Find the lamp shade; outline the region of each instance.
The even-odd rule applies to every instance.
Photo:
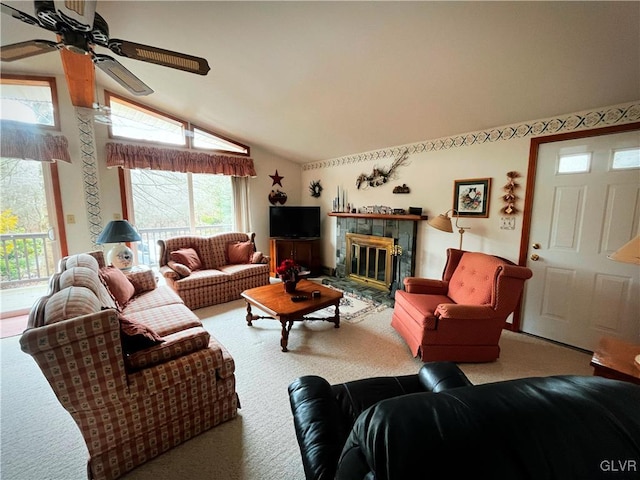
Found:
[[[625,244],[619,249],[609,256],[608,257],[609,259],[621,262],[633,264],[640,265],[640,234],[633,239]]]
[[[440,214],[428,221],[429,225],[437,229],[446,232],[451,233],[453,232],[451,218],[444,214]]]
[[[96,241],[97,244],[129,242],[134,242],[141,241],[141,238],[138,232],[125,220],[113,220],[115,221],[110,221],[98,237]]]

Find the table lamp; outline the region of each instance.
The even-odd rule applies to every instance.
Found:
[[[133,264],[133,251],[126,245],[122,242],[133,242],[142,241],[139,233],[125,220],[110,221],[98,237],[96,241],[96,244],[117,243],[107,254],[107,264],[110,264],[122,270],[127,270],[131,268]]]

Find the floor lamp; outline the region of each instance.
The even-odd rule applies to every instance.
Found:
[[[447,214],[452,211],[452,216],[454,213],[456,218],[455,227],[457,228],[460,235],[459,249],[462,250],[463,236],[466,230],[470,229],[470,227],[463,227],[458,225],[459,214],[455,209],[451,209],[444,213],[445,214],[440,214],[436,217],[428,221],[429,225],[439,230],[450,233],[453,233],[451,218]]]

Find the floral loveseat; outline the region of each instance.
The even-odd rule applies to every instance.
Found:
[[[35,303],[30,313],[28,325],[20,340],[21,348],[35,359],[63,407],[70,413],[81,431],[89,451],[88,474],[90,479],[114,479],[169,449],[222,422],[236,417],[238,400],[235,389],[235,363],[228,351],[203,328],[200,321],[168,286],[157,287],[153,271],[133,273],[127,276],[113,267],[105,267],[102,252],[69,256],[61,261],[59,271],[50,279],[50,293]]]
[[[239,299],[243,290],[269,284],[269,257],[255,250],[255,233],[223,233],[208,237],[196,236],[180,236],[158,241],[160,249],[160,270],[168,285],[176,291],[191,310]]]

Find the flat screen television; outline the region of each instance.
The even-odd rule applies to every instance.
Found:
[[[315,238],[320,237],[321,222],[320,217],[320,206],[270,206],[269,215],[270,237],[279,238]]]

